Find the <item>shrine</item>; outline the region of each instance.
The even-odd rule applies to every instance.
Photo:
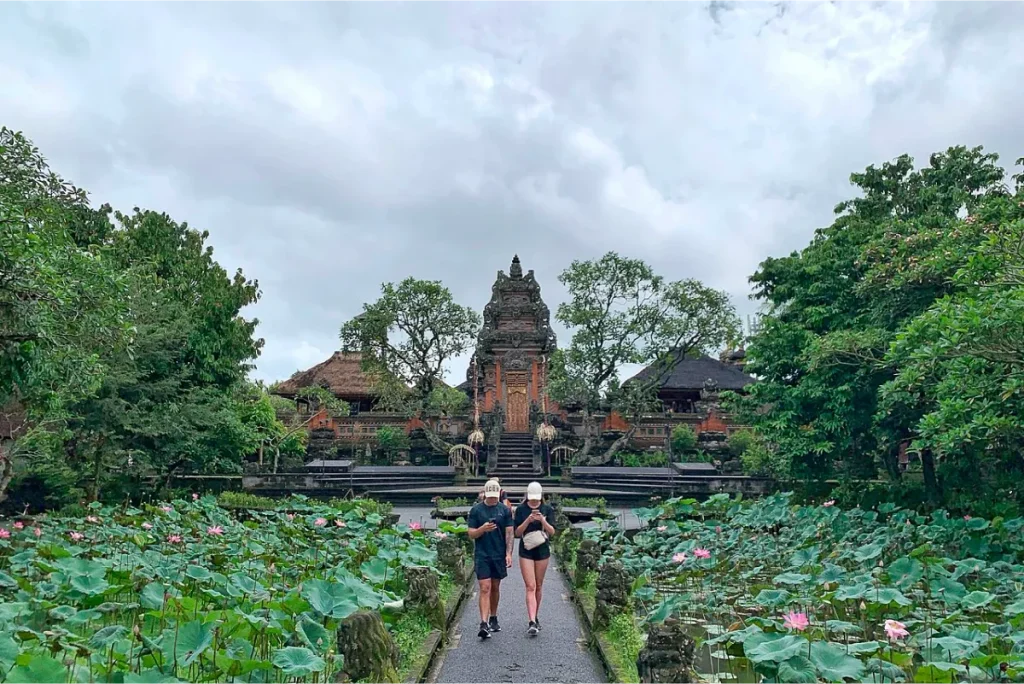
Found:
[[[497,410],[504,414],[504,432],[521,434],[531,432],[531,408],[540,404],[544,389],[547,356],[556,348],[556,338],[550,326],[550,311],[541,298],[540,288],[531,269],[524,276],[519,257],[514,256],[508,275],[499,270],[492,288],[491,298],[483,312],[483,325],[479,334],[475,351],[467,372],[467,380],[457,387],[473,398],[475,389],[483,412],[491,413]]]

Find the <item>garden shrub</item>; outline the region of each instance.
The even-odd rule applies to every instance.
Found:
[[[699,442],[695,431],[687,425],[683,424],[678,424],[673,429],[670,437],[672,450],[674,454],[682,454],[694,450]]]

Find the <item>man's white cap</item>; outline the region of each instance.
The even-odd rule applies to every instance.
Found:
[[[542,485],[538,482],[531,482],[527,488],[527,500],[540,500],[542,497]]]
[[[484,489],[485,498],[497,497],[500,495],[501,489],[499,482],[494,479],[492,479],[486,482]]]

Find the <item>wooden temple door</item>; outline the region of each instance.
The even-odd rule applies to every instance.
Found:
[[[506,431],[518,433],[529,433],[529,402],[527,392],[526,373],[515,373],[509,372],[506,377],[507,402]]]

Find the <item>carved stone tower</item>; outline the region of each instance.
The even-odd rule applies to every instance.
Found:
[[[550,311],[541,298],[540,288],[531,269],[524,277],[519,258],[514,256],[507,276],[500,270],[492,289],[492,297],[483,312],[483,326],[479,334],[474,357],[479,365],[479,391],[483,411],[488,412],[501,405],[505,416],[505,432],[528,433],[530,429],[530,404],[539,404],[544,380],[542,360],[556,349],[556,338],[550,326]],[[471,361],[467,380],[473,381],[473,365]]]

